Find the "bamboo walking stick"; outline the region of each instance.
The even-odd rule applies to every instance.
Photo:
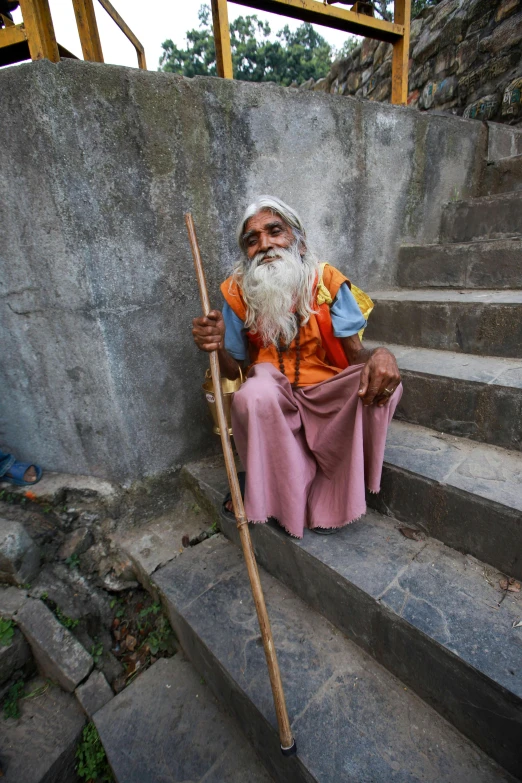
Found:
[[[252,591],[264,648],[279,728],[282,754],[290,756],[296,753],[296,744],[291,731],[285,700],[282,682],[264,598],[243,504],[223,403],[219,362],[217,350],[210,352],[210,363],[220,434],[235,515]],[[205,277],[193,219],[191,213],[185,213],[185,219],[197,276],[203,312],[206,316],[211,311]]]

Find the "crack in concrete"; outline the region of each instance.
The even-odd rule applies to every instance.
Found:
[[[141,304],[123,305],[115,307],[110,307],[94,306],[76,308],[68,307],[57,307],[53,306],[36,308],[16,309],[11,303],[7,302],[7,307],[15,314],[25,316],[34,314],[59,312],[60,313],[78,314],[88,317],[108,315],[125,315],[131,313],[155,308],[167,304],[171,300],[166,299],[155,302]]]
[[[400,585],[399,580],[410,567],[411,565],[429,545],[431,541],[426,541],[409,560],[395,575],[389,584],[382,590],[380,594],[375,597],[375,601],[380,601],[387,592],[393,587],[397,587],[403,589]]]

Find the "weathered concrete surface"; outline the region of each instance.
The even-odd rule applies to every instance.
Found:
[[[442,242],[470,242],[474,240],[495,238],[516,235],[522,235],[522,192],[513,192],[454,202],[445,205],[442,213],[441,238]],[[498,285],[495,279],[494,286]]]
[[[510,192],[514,192],[522,190],[522,153],[518,155],[500,160],[494,164],[488,165],[485,170],[481,186],[481,192],[485,195],[489,195]]]
[[[40,501],[48,501],[54,503],[83,499],[94,499],[110,506],[116,502],[120,493],[119,487],[107,481],[95,477],[53,472],[46,471],[38,483],[30,487],[18,487],[0,479],[0,488],[13,494],[24,495],[28,490]]]
[[[75,754],[86,719],[82,710],[74,696],[63,692],[59,687],[51,687],[37,698],[21,701],[21,716],[18,720],[10,719],[2,722],[2,739],[0,751],[0,758],[3,772],[2,783],[78,783]],[[36,678],[26,684],[26,694],[46,685],[42,678]]]
[[[16,585],[21,585],[31,581],[37,575],[40,561],[40,554],[38,548],[21,524],[14,520],[5,519],[0,516],[0,582]]]
[[[415,290],[401,289],[369,293],[377,306],[369,321],[365,336],[375,342],[392,342],[403,345],[473,354],[522,358],[522,290],[487,291],[483,290],[421,289]]]
[[[366,288],[393,284],[397,249],[402,241],[436,242],[442,205],[457,191],[469,197],[477,193],[480,165],[486,155],[488,130],[483,124],[449,117],[421,115],[414,110],[279,87],[207,78],[188,80],[172,75],[73,61],[53,65],[44,60],[0,72],[0,145],[10,153],[0,162],[0,323],[2,331],[0,441],[23,457],[37,460],[45,468],[128,480],[165,471],[218,446],[207,425],[206,403],[199,389],[207,360],[194,349],[189,324],[201,310],[183,218],[186,209],[194,213],[213,303],[219,304],[218,285],[236,255],[233,230],[243,206],[258,193],[273,192],[301,211],[312,247]]]
[[[94,542],[94,537],[91,531],[86,527],[79,527],[70,534],[58,551],[58,558],[61,559],[66,560],[72,556],[82,554],[88,550]]]
[[[260,569],[292,727],[298,746],[298,756],[286,760],[281,755],[271,692],[253,603],[241,552],[219,536],[205,542],[156,573],[156,584],[161,589],[176,633],[199,673],[239,721],[275,779],[281,783],[349,781],[396,781],[402,783],[426,780],[469,783],[510,779],[509,775],[497,767],[400,682],[281,583]],[[299,568],[278,536],[272,539],[274,560],[287,572]],[[305,592],[325,589],[317,580],[317,571],[302,570]],[[351,614],[361,606],[337,597],[330,607]],[[332,549],[332,543],[313,537],[325,549]],[[385,624],[374,623],[375,633],[384,633]],[[416,654],[411,652],[405,658],[418,660]],[[330,586],[337,581],[330,570]],[[286,537],[290,549],[296,541]],[[368,571],[361,562],[361,573]]]
[[[16,620],[32,648],[33,654],[42,673],[56,682],[66,691],[72,692],[82,680],[87,677],[93,666],[93,660],[91,656],[67,629],[61,624],[41,600],[31,600],[26,602],[16,616]]]
[[[87,715],[90,718],[113,698],[114,694],[105,677],[101,671],[95,670],[86,681],[76,689],[75,694],[80,704]]]
[[[187,783],[268,783],[272,781],[234,720],[219,707],[211,693],[188,661],[179,654],[172,658],[159,660],[95,716],[94,720],[118,783]]]
[[[404,392],[394,417],[445,433],[469,438],[509,449],[522,450],[522,361],[510,359],[400,346],[387,344],[388,349],[396,356],[404,387]],[[365,346],[371,349],[378,346],[375,342],[365,341]]]

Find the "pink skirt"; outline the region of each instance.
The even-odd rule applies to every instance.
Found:
[[[358,394],[362,364],[348,367],[336,376],[317,384],[293,390],[287,378],[268,362],[253,366],[246,382],[234,396],[232,407],[232,422],[235,442],[246,472],[245,512],[251,522],[264,522],[272,516],[291,535],[302,539],[304,527],[338,528],[359,518],[366,511],[365,486],[372,492],[379,492],[387,430],[402,393],[402,384],[397,388],[386,406],[363,406]]]

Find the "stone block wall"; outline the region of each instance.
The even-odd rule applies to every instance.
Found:
[[[437,5],[426,9],[412,21],[409,78],[409,105],[424,110],[439,110],[466,117],[515,124],[522,124],[522,0],[442,0]],[[367,98],[373,101],[390,101],[392,45],[365,38],[347,59],[336,61],[327,77],[316,82],[309,80],[299,88]]]

